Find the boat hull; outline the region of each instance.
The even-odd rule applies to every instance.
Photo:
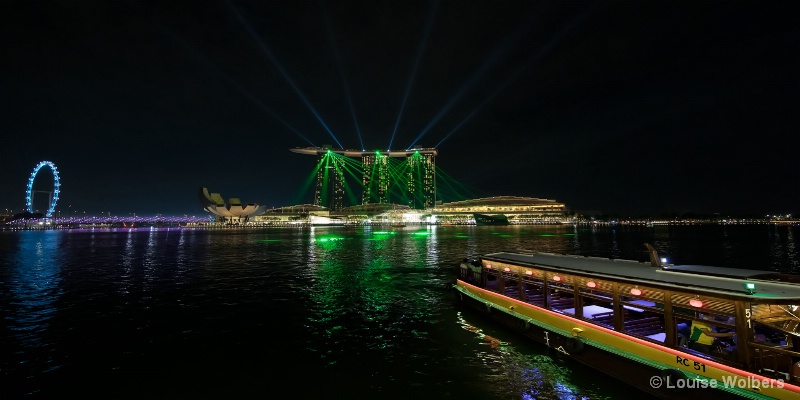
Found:
[[[557,352],[639,389],[655,397],[667,399],[710,399],[775,398],[752,393],[737,393],[710,387],[708,383],[682,378],[691,377],[691,373],[684,373],[681,369],[691,369],[695,362],[686,358],[683,362],[690,365],[681,367],[664,363],[644,363],[623,351],[608,351],[609,346],[597,346],[595,340],[587,340],[587,336],[597,336],[596,332],[591,332],[592,326],[567,316],[559,316],[551,311],[532,306],[527,306],[534,311],[515,309],[513,307],[523,307],[512,299],[507,302],[494,298],[497,294],[488,293],[460,281],[455,287],[456,296],[459,303],[504,326]],[[678,356],[668,354],[669,360],[676,364],[681,362]],[[635,347],[633,338],[630,347]]]

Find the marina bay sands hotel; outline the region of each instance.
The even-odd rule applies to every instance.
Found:
[[[360,173],[361,204],[379,203],[384,204],[395,202],[414,208],[430,208],[436,204],[436,172],[435,159],[438,151],[434,148],[417,148],[401,151],[375,151],[341,150],[333,149],[329,146],[319,147],[293,148],[289,151],[318,157],[314,205],[327,207],[334,212],[344,207],[345,190],[347,186],[346,176]],[[360,165],[347,165],[360,158]],[[399,162],[392,162],[392,159],[404,159]]]
[[[565,205],[554,200],[514,196],[500,196],[461,200],[443,203],[437,195],[437,181],[436,158],[439,152],[434,148],[415,148],[399,151],[367,151],[334,149],[330,146],[289,148],[294,153],[316,156],[317,161],[314,170],[315,187],[313,204],[303,204],[270,208],[256,203],[245,203],[235,197],[226,202],[219,193],[210,193],[206,187],[200,188],[199,198],[205,210],[228,222],[260,225],[309,224],[337,224],[383,223],[397,221],[414,224],[480,224],[491,225],[524,224],[551,224],[564,222]]]

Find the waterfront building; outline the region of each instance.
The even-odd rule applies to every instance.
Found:
[[[510,224],[558,224],[569,222],[565,215],[566,209],[565,205],[554,200],[511,196],[498,196],[442,204],[420,210],[405,205],[381,203],[371,203],[343,208],[335,211],[318,205],[307,204],[269,209],[262,213],[250,218],[250,224],[261,225],[305,224],[319,225],[338,224],[346,225],[369,224],[457,224],[472,225],[476,223],[474,213],[506,216]]]
[[[206,187],[200,188],[199,197],[204,209],[218,217],[220,221],[232,223],[243,223],[247,221],[249,217],[262,214],[265,210],[266,206],[261,206],[254,203],[243,204],[240,199],[234,197],[230,198],[226,205],[220,193],[210,193]]]
[[[279,207],[267,209],[262,213],[250,218],[250,223],[257,226],[266,225],[308,224],[311,217],[330,218],[330,211],[328,208],[312,204],[303,204],[291,206]]]
[[[507,218],[509,224],[558,224],[566,222],[565,217],[566,208],[564,204],[548,199],[512,196],[496,196],[491,197],[466,200],[447,203],[434,206],[428,210],[438,223],[470,224],[474,223],[474,214],[502,215]]]
[[[317,164],[315,168],[316,183],[313,203],[293,206],[275,208],[261,211],[256,204],[246,222],[256,225],[308,224],[317,225],[340,224],[345,225],[366,224],[474,224],[479,218],[495,219],[510,224],[556,224],[565,222],[565,205],[554,200],[512,196],[500,196],[458,201],[444,204],[437,200],[435,159],[439,152],[434,148],[416,148],[400,151],[381,151],[337,150],[327,146],[289,149],[295,153],[317,156]],[[220,195],[208,194],[206,190],[201,196],[205,208],[218,215],[230,218],[227,214],[233,214],[231,206],[223,203]],[[360,188],[361,204],[344,206],[345,188]],[[353,184],[345,183],[345,177],[360,177],[360,182]],[[359,198],[358,193],[351,193],[350,198]]]
[[[336,211],[332,211],[326,207],[319,206],[312,204],[306,204],[268,209],[263,213],[251,218],[250,223],[254,225],[290,225],[299,224],[322,225],[346,225],[406,223],[419,224],[427,222],[423,219],[424,211],[416,210],[404,205],[380,203],[370,203],[368,204],[346,207]]]

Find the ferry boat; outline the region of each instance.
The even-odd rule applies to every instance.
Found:
[[[502,214],[489,214],[473,213],[473,215],[476,225],[510,225],[509,221],[506,215]]]
[[[454,288],[459,302],[550,348],[660,398],[701,398],[800,399],[800,277],[768,271],[695,265],[676,265],[667,263],[650,244],[646,244],[650,261],[622,260],[517,250],[504,251],[463,259]],[[706,347],[697,341],[702,323],[718,336]]]

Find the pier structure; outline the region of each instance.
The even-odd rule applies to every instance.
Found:
[[[346,176],[360,176],[361,205],[374,204],[388,204],[395,202],[417,209],[424,209],[435,206],[437,200],[436,187],[436,168],[435,161],[438,151],[434,148],[415,148],[399,151],[371,151],[334,149],[329,146],[316,147],[293,148],[289,151],[300,154],[313,155],[318,158],[314,206],[325,206],[333,212],[345,208],[344,199],[348,185],[345,180]],[[391,159],[403,158],[400,163],[392,163]],[[360,161],[350,162],[347,159]]]

